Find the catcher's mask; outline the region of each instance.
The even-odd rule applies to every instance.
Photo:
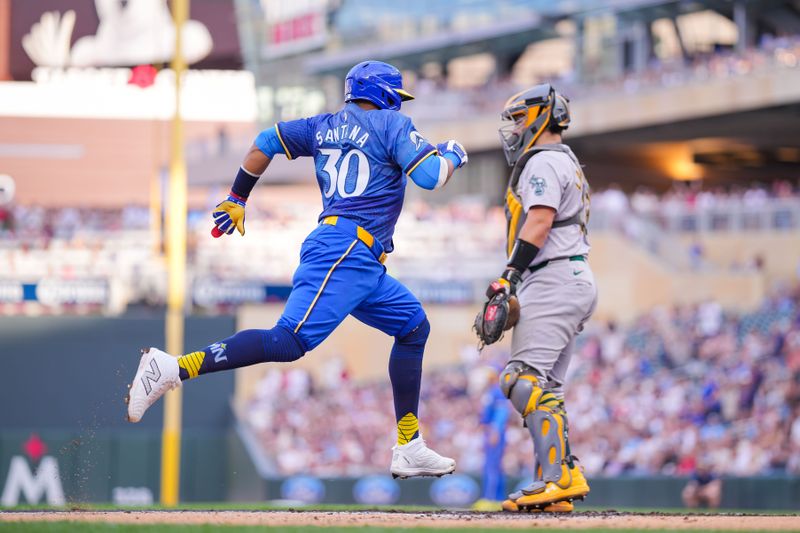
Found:
[[[501,114],[501,118],[512,123],[499,128],[500,137],[505,156],[510,166],[514,165],[521,155],[531,148],[544,130],[554,123],[562,129],[567,129],[570,122],[570,116],[568,104],[569,100],[564,96],[556,92],[550,84],[541,84],[516,94],[507,101]]]

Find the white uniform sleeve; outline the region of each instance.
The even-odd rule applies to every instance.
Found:
[[[543,154],[537,154],[528,161],[520,177],[518,188],[522,201],[523,207],[526,213],[530,208],[537,206],[545,206],[558,210],[561,204],[562,188],[557,172],[551,161]]]

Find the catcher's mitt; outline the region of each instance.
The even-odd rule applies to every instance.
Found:
[[[520,307],[518,299],[514,296],[510,296],[505,292],[500,292],[491,297],[484,305],[483,309],[478,314],[475,319],[474,328],[480,340],[480,348],[494,343],[501,339],[504,332],[512,328],[517,324],[520,314]]]

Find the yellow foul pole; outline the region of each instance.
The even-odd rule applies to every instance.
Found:
[[[152,251],[154,257],[161,258],[163,253],[162,248],[162,223],[161,219],[162,207],[162,196],[160,170],[157,165],[153,171],[150,182],[150,200],[149,204],[150,214],[150,224],[151,240],[153,248]],[[155,157],[159,159],[159,150],[154,150]]]
[[[175,112],[173,118],[171,141],[171,155],[166,226],[168,279],[168,291],[166,325],[166,347],[168,352],[175,355],[183,354],[184,311],[186,284],[186,232],[187,210],[187,175],[183,149],[184,136],[180,110],[181,79],[186,67],[182,52],[181,29],[188,18],[189,0],[172,0],[173,19],[176,30],[174,57],[172,63],[175,79]],[[179,500],[181,425],[182,403],[181,388],[166,393],[164,407],[164,423],[162,435],[161,482],[160,500],[162,505],[169,507],[176,506]]]

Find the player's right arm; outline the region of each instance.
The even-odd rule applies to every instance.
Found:
[[[459,141],[450,140],[433,147],[416,129],[409,118],[397,113],[391,125],[395,133],[391,144],[392,156],[397,163],[410,178],[420,187],[429,190],[437,189],[445,185],[457,168],[461,167],[468,162],[468,155]]]
[[[523,207],[527,211],[526,219],[515,242],[505,270],[499,278],[491,283],[487,291],[487,297],[491,298],[495,294],[502,291],[515,294],[517,285],[521,280],[522,273],[530,266],[543,246],[552,227],[560,201],[562,192],[555,168],[544,158],[537,156],[529,160],[519,180]]]
[[[451,140],[437,145],[437,154],[424,160],[408,174],[414,183],[427,190],[431,190],[442,187],[447,183],[454,173],[455,169],[462,167],[469,160],[464,147],[457,141]]]
[[[561,202],[562,192],[556,169],[548,159],[543,157],[533,157],[529,162],[520,180],[523,207],[527,212],[526,220],[519,232],[518,240],[533,244],[538,250],[543,247],[551,229]]]
[[[278,154],[285,154],[289,159],[312,154],[313,149],[308,143],[309,118],[294,121],[279,123],[259,134],[245,156],[227,198],[216,207],[212,214],[214,221],[213,236],[218,237],[224,234],[232,234],[235,228],[244,236],[245,206],[250,194],[261,175],[265,172],[271,161]]]

